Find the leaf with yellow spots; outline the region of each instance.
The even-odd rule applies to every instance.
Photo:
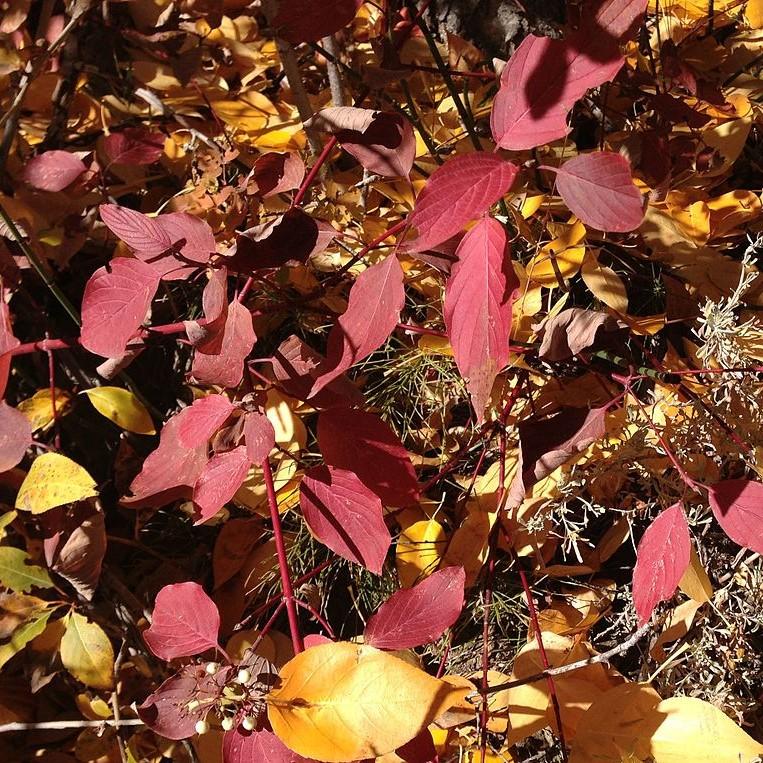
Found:
[[[17,409],[26,416],[29,421],[33,431],[44,429],[53,422],[53,397],[50,389],[40,389],[31,397],[22,401],[17,405]],[[65,413],[71,400],[71,395],[63,390],[55,388],[55,406],[57,418]]]
[[[82,615],[74,612],[66,617],[66,630],[62,638],[60,652],[62,663],[69,673],[87,686],[97,689],[109,689],[113,688],[114,653],[109,638],[99,625],[89,621]]]
[[[86,470],[70,459],[57,453],[45,453],[37,458],[33,463],[17,494],[15,508],[22,511],[28,511],[34,514],[41,514],[56,507],[93,497],[98,494],[96,484]]]

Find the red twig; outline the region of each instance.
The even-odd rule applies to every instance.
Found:
[[[316,622],[318,622],[324,629],[332,640],[336,640],[335,633],[330,625],[320,614],[317,610],[308,603],[299,599],[295,599],[297,606],[301,607],[307,611]]]
[[[326,144],[314,163],[303,180],[292,202],[292,207],[296,207],[301,205],[307,192],[321,168],[326,161],[338,142],[336,136],[332,136]]]

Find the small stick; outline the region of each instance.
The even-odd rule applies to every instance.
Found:
[[[122,719],[118,721],[114,720],[100,720],[96,721],[78,720],[49,721],[45,722],[29,722],[31,723],[17,722],[9,723],[0,725],[0,733],[6,733],[18,731],[51,730],[58,730],[90,728],[137,726],[141,726],[145,725],[143,721],[139,719]]]

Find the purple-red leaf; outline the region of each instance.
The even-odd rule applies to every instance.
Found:
[[[361,273],[350,290],[347,310],[339,318],[329,334],[326,360],[321,366],[311,392],[312,397],[356,363],[369,355],[383,345],[397,324],[405,299],[403,281],[404,275],[396,256],[391,255]]]
[[[137,165],[146,165],[156,162],[162,155],[164,151],[165,137],[160,133],[152,132],[139,128],[127,128],[120,132],[112,133],[104,138],[103,147],[104,153],[109,162],[113,163]]]
[[[447,282],[444,305],[444,317],[448,335],[459,371],[466,381],[478,421],[482,421],[495,377],[508,360],[512,313],[511,304],[513,292],[519,285],[512,267],[505,229],[496,219],[483,218],[463,238],[456,252],[458,259]]]
[[[25,166],[22,176],[24,180],[36,189],[53,192],[62,191],[84,173],[87,168],[80,158],[70,152],[59,150],[50,150],[32,158]]]
[[[194,487],[193,500],[199,510],[199,515],[196,519],[195,524],[200,524],[214,516],[227,502],[231,500],[244,481],[251,463],[246,447],[242,445],[226,452],[215,454],[204,467]]]
[[[10,406],[4,401],[0,401],[0,473],[10,470],[18,464],[24,456],[27,449],[33,441],[31,424],[25,415],[16,409]]]
[[[432,642],[456,621],[463,607],[464,597],[465,573],[463,567],[447,567],[434,573],[412,588],[400,590],[391,596],[368,620],[364,634],[364,643],[385,650],[407,649]]]
[[[318,420],[318,440],[320,449],[327,464],[354,472],[367,487],[380,497],[384,505],[398,507],[415,503],[419,497],[419,488],[415,472],[406,448],[388,425],[375,414],[348,408],[333,408],[321,413]]]
[[[275,445],[275,431],[273,425],[265,414],[256,411],[252,411],[246,414],[244,425],[244,435],[247,452],[251,462],[259,465],[267,458],[270,452]]]
[[[164,586],[157,595],[150,628],[143,632],[143,638],[154,655],[165,660],[196,655],[218,646],[218,635],[220,624],[220,617],[217,607],[199,584],[192,582]]]
[[[734,479],[721,482],[709,487],[709,498],[712,511],[721,527],[732,541],[763,555],[763,483],[745,479]]]
[[[432,174],[419,194],[408,221],[418,229],[418,238],[405,245],[408,251],[423,251],[436,246],[460,231],[467,223],[481,216],[509,190],[518,172],[518,167],[494,154],[477,152],[454,156]]]
[[[384,521],[381,501],[376,494],[367,488],[353,472],[329,466],[319,466],[306,471],[300,486],[300,503],[304,519],[313,535],[321,542],[340,556],[363,566],[376,574],[380,574],[392,538]]]
[[[568,161],[557,170],[556,187],[568,208],[586,225],[603,231],[624,232],[638,228],[643,219],[643,204],[641,194],[633,182],[629,163],[625,158],[614,152],[599,151],[580,155]]]
[[[633,600],[640,624],[648,622],[657,604],[671,597],[689,564],[691,551],[691,542],[688,528],[681,503],[677,503],[660,513],[647,529],[639,542],[635,567],[633,574]]]
[[[287,748],[273,732],[267,729],[253,732],[247,732],[240,728],[226,733],[223,740],[223,763],[315,763],[301,756]]]
[[[306,42],[314,42],[343,28],[352,21],[363,0],[279,0],[277,13],[272,19],[271,25],[279,36],[294,44]]]
[[[136,252],[140,254],[143,260],[160,255],[169,249],[173,243],[169,234],[161,225],[156,218],[151,218],[144,214],[128,208],[112,204],[103,204],[98,208],[101,218],[109,230]]]
[[[178,438],[180,443],[187,448],[194,448],[204,445],[229,417],[236,407],[225,395],[212,394],[197,400],[185,410],[187,411],[178,429]]]
[[[252,170],[251,176],[256,184],[258,195],[264,199],[298,187],[305,175],[305,165],[297,152],[288,152],[283,154],[270,152],[262,155],[256,161]]]
[[[115,258],[110,264],[110,270],[105,267],[100,268],[91,276],[84,290],[82,309],[81,343],[90,352],[110,358],[122,355],[130,339],[134,336],[145,319],[159,282],[159,275],[152,267],[138,260],[125,258]]]
[[[205,265],[216,251],[215,239],[211,229],[207,223],[199,217],[183,212],[176,212],[159,216],[156,221],[169,237],[175,248],[179,248],[179,253],[185,259]]]

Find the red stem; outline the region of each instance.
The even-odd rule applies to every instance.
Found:
[[[317,622],[322,626],[332,640],[336,640],[335,633],[327,621],[308,603],[295,598],[295,600],[297,605],[307,611],[311,616]]]
[[[292,202],[292,207],[296,207],[301,205],[304,199],[306,193],[323,165],[327,160],[330,154],[337,144],[337,140],[336,136],[332,136],[329,140],[303,180]]]

